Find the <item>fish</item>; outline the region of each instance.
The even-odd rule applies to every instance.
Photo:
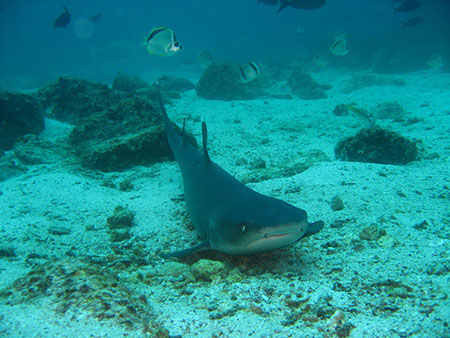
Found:
[[[261,194],[251,189],[236,179],[210,159],[207,147],[208,136],[206,122],[201,122],[202,129],[203,153],[187,142],[184,130],[180,135],[175,131],[159,94],[159,102],[167,132],[168,141],[182,174],[184,189],[184,197],[188,213],[196,230],[203,239],[201,243],[191,248],[161,255],[164,258],[185,256],[203,250],[213,250],[232,255],[250,255],[270,251],[287,246],[306,236],[316,233],[324,227],[324,221],[308,223],[307,212],[279,199]]]
[[[417,10],[420,6],[421,8],[422,3],[417,0],[406,0],[402,2],[401,2],[399,6],[395,7],[394,8],[394,14],[397,14],[398,12],[403,13],[405,13]]]
[[[306,30],[304,26],[300,24],[298,24],[295,29],[295,32],[300,35],[304,33],[305,33]]]
[[[258,63],[252,61],[245,64],[241,66],[239,66],[239,75],[241,83],[248,83],[257,79],[261,73],[262,69]]]
[[[427,61],[427,65],[432,68],[442,68],[446,64],[445,60],[439,55],[435,54],[430,57],[431,58]]]
[[[336,41],[347,40],[347,37],[348,33],[344,31],[339,31],[335,33],[334,38],[335,43]]]
[[[274,6],[279,4],[279,0],[257,0],[257,4],[261,4],[260,3],[271,6]]]
[[[349,52],[349,50],[347,48],[347,40],[343,39],[345,40],[340,40],[336,41],[330,46],[330,50],[333,55],[340,56],[344,56],[348,54]]]
[[[174,31],[172,29],[164,27],[158,27],[151,30],[146,40],[146,46],[148,53],[160,56],[170,56],[175,54],[182,50],[183,47],[177,42]]]
[[[102,16],[101,12],[100,14],[99,12],[98,14],[91,16],[88,17],[89,20],[93,22],[99,22],[101,20]]]
[[[212,64],[214,61],[212,56],[209,52],[205,51],[203,51],[199,53],[197,57],[197,63],[201,66],[205,68]]]
[[[277,12],[279,13],[280,12],[287,7],[292,7],[298,9],[310,10],[314,10],[318,9],[322,7],[326,4],[326,0],[280,0],[280,4],[279,8]]]
[[[402,24],[402,28],[404,28],[418,25],[424,22],[425,20],[425,18],[423,17],[413,17],[405,21],[401,22]]]
[[[328,59],[326,54],[321,53],[317,53],[314,57],[313,60],[316,65],[321,66],[325,66],[329,64]]]
[[[62,28],[68,27],[66,26],[70,23],[71,17],[70,13],[68,10],[65,6],[62,6],[64,10],[64,12],[58,16],[54,23],[54,27]]]
[[[371,128],[375,127],[376,123],[376,119],[375,118],[367,109],[361,108],[356,107],[354,104],[346,104],[345,107],[354,114],[354,115],[367,122],[368,126],[368,128]]]

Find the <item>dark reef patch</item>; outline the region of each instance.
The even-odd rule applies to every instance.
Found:
[[[132,92],[140,89],[149,87],[150,85],[146,82],[138,77],[134,76],[124,75],[119,75],[114,79],[112,87],[114,90],[118,90],[128,92]]]
[[[0,92],[0,150],[11,150],[18,139],[27,134],[38,134],[43,131],[45,125],[43,111],[37,99],[30,95],[10,92]]]
[[[159,86],[162,91],[167,92],[177,92],[181,93],[195,88],[195,85],[190,81],[186,79],[179,77],[171,75],[164,75],[157,80]]]
[[[112,105],[117,103],[124,97],[124,93],[110,89],[107,85],[69,77],[60,77],[57,81],[39,90],[36,94],[41,100],[42,104],[45,108],[50,108],[50,115],[56,119],[62,121],[66,121],[74,123],[79,119],[87,117],[94,113],[103,111]]]
[[[325,92],[326,89],[332,88],[326,85],[321,85],[314,80],[310,75],[301,69],[297,67],[292,73],[288,80],[288,84],[293,94],[297,96],[302,99],[309,99],[307,100],[316,99],[320,99],[328,97]]]
[[[11,287],[0,291],[0,303],[11,305],[33,302],[35,303],[44,298],[48,299],[54,306],[54,311],[58,314],[86,312],[101,321],[111,321],[131,330],[140,330],[144,336],[149,335],[153,337],[168,337],[168,331],[157,322],[154,312],[146,297],[139,294],[131,288],[127,287],[118,277],[118,272],[103,266],[74,259],[66,260],[49,261],[45,263],[35,265],[26,276],[15,281]]]
[[[383,129],[379,127],[373,127],[375,128],[363,129],[354,136],[343,139],[339,141],[335,148],[335,155],[337,159],[354,162],[364,162],[384,164],[404,165],[419,158],[419,150],[415,142],[413,142],[394,132]]]
[[[245,100],[254,99],[263,95],[263,87],[259,78],[249,83],[241,83],[239,75],[239,65],[229,62],[224,62],[226,63],[213,64],[206,68],[200,78],[196,87],[197,94],[205,99],[230,101],[233,100]]]

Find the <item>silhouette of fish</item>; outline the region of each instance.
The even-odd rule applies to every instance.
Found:
[[[417,0],[404,0],[406,1],[402,2],[401,3],[398,7],[394,7],[394,12],[395,14],[399,12],[401,13],[405,13],[417,10],[422,4],[422,3]]]
[[[101,12],[100,14],[99,12],[98,14],[91,16],[88,17],[89,20],[93,22],[97,22],[101,20],[102,16]]]
[[[280,0],[280,6],[278,10],[278,13],[287,7],[292,7],[298,9],[310,10],[314,10],[318,9],[322,7],[326,4],[326,0]]]
[[[54,23],[54,27],[63,28],[67,27],[71,19],[71,17],[70,13],[66,7],[65,6],[61,6],[64,8],[64,12],[58,16]]]
[[[420,24],[424,22],[425,20],[425,18],[423,17],[413,17],[407,20],[408,21],[403,21],[402,24],[402,28],[404,28],[410,26],[415,26]]]
[[[267,5],[274,6],[279,4],[279,0],[258,0],[257,3],[258,4],[262,3],[263,4]]]

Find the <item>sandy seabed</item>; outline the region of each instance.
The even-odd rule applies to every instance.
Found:
[[[282,199],[307,211],[310,222],[323,219],[326,225],[321,232],[282,250],[251,257],[232,257],[212,253],[201,253],[174,266],[172,261],[159,258],[158,253],[188,247],[198,243],[195,231],[186,226],[184,203],[176,198],[182,193],[182,181],[176,162],[162,163],[115,173],[95,173],[61,163],[30,166],[26,173],[0,182],[0,240],[2,248],[14,248],[15,257],[0,258],[0,290],[18,292],[13,286],[37,264],[61,261],[70,262],[86,257],[97,257],[96,266],[109,268],[98,263],[98,256],[107,259],[113,254],[105,220],[119,204],[136,213],[129,243],[145,250],[149,264],[124,268],[117,273],[118,280],[132,291],[145,296],[155,319],[175,337],[450,337],[450,81],[450,75],[433,71],[398,76],[406,82],[406,86],[368,86],[347,93],[342,89],[350,75],[331,71],[314,75],[317,79],[333,86],[325,100],[291,100],[267,99],[228,102],[203,100],[190,91],[167,108],[171,119],[179,124],[187,117],[187,126],[199,140],[201,129],[198,121],[203,115],[208,124],[210,157],[237,178],[246,181],[260,170],[251,167],[252,161],[263,159],[269,173],[318,153],[322,156],[305,171],[290,177],[276,177],[247,184],[256,191]],[[70,308],[64,312],[58,311],[58,296],[44,292],[39,296],[19,301],[0,301],[0,337],[146,337],[139,326],[126,327],[115,320],[98,319],[89,307]],[[377,124],[418,142],[423,151],[422,159],[403,166],[345,162],[334,159],[334,147],[341,138],[356,134],[366,124],[353,116],[336,116],[331,113],[337,104],[353,102],[370,110],[380,103],[397,101],[408,112],[403,120],[379,119]],[[188,268],[200,257],[224,262],[227,272],[213,276],[212,281],[193,279],[175,270]],[[59,130],[59,123],[49,123],[42,136],[51,142],[59,142],[68,129]],[[382,232],[376,240],[360,239],[361,232],[369,226]],[[115,188],[123,180],[131,181],[135,188],[127,192]],[[344,202],[344,210],[331,209],[331,201],[336,195]],[[55,234],[53,226],[71,229],[68,234]]]

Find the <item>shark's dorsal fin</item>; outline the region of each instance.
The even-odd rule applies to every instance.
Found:
[[[208,153],[207,144],[207,127],[206,122],[205,122],[202,117],[202,132],[203,150],[203,154],[205,162],[205,163],[209,163],[211,161]]]
[[[184,117],[183,122],[181,135],[182,139],[182,143],[185,144],[186,142],[187,135],[185,125],[186,127],[186,120]]]

